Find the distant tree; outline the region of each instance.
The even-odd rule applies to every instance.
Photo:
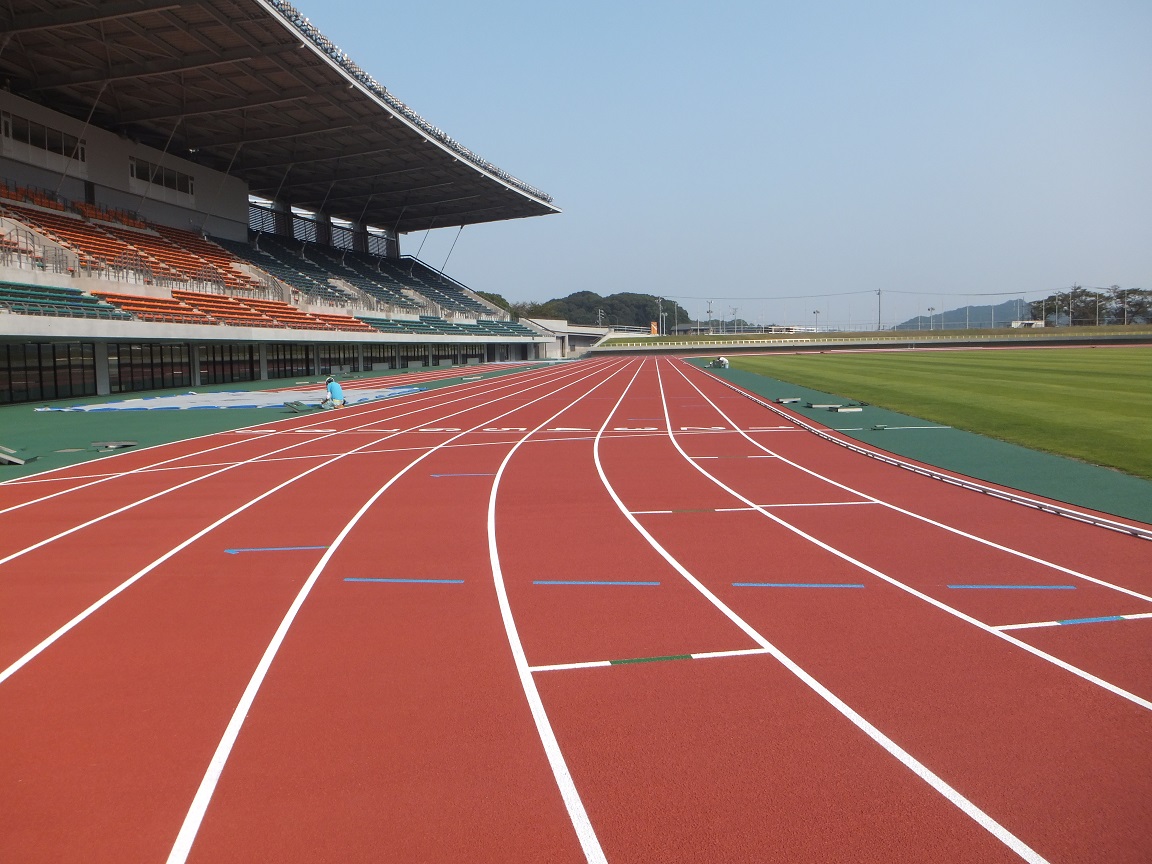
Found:
[[[1033,319],[1060,326],[1089,326],[1098,323],[1103,324],[1146,323],[1152,320],[1152,292],[1141,289],[1124,289],[1116,285],[1107,288],[1086,288],[1076,285],[1029,304]]]
[[[1113,284],[1108,291],[1110,297],[1109,310],[1109,324],[1144,324],[1152,322],[1152,291],[1144,289],[1125,289]]]
[[[678,321],[686,322],[690,320],[688,312],[674,301],[651,295],[627,292],[604,296],[591,291],[581,291],[553,301],[548,304],[560,313],[554,317],[562,317],[574,324],[591,325],[648,327],[652,322],[658,322],[660,310],[664,311],[666,324],[669,329]]]
[[[476,291],[477,294],[489,302],[507,311],[511,311],[511,305],[508,300],[501,295],[496,293],[481,291]]]
[[[563,317],[553,305],[555,301],[548,301],[544,303],[529,302],[525,302],[510,303],[510,311],[517,317],[546,318],[561,318]]]

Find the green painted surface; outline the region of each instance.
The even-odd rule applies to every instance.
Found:
[[[1118,516],[1152,523],[1152,482],[1116,470],[1041,451],[956,428],[873,429],[877,426],[902,427],[953,426],[926,419],[923,414],[904,413],[870,404],[861,412],[843,414],[804,407],[805,402],[850,404],[854,397],[805,386],[741,369],[709,370],[768,400],[799,396],[803,402],[785,406],[815,423],[840,431],[845,435],[883,450],[978,479]],[[1144,352],[1152,360],[1149,349],[1130,349]],[[704,366],[709,358],[702,358],[698,363]],[[822,355],[815,360],[827,359],[832,355]]]
[[[817,354],[734,358],[735,367],[837,394],[1028,447],[1117,469],[1152,480],[1152,347],[1127,347],[1013,351],[925,351]]]
[[[692,659],[691,655],[669,655],[663,656],[623,659],[609,661],[611,665],[620,665],[640,663],[688,660]]]
[[[35,408],[108,403],[137,398],[171,395],[188,391],[182,388],[119,394],[108,396],[0,406],[0,445],[16,450],[19,457],[37,456],[36,460],[24,466],[0,464],[0,481],[22,477],[49,470],[103,458],[112,454],[93,448],[93,441],[138,441],[132,450],[297,417],[321,415],[299,415],[287,408],[167,410],[86,413],[80,412],[36,412]],[[325,376],[302,377],[195,387],[197,393],[240,391],[248,392],[290,387],[315,392],[317,403],[322,399]],[[480,374],[464,366],[458,368],[460,376],[434,381],[418,381],[414,385],[427,389],[460,384],[463,376],[473,377]],[[395,378],[395,386],[405,385],[405,369],[392,372],[368,372],[340,377],[343,382],[364,378]],[[511,367],[482,373],[485,378],[523,371],[529,367]]]

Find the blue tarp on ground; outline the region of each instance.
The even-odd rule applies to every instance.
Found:
[[[318,407],[325,395],[314,387],[310,389],[272,392],[235,391],[198,393],[194,391],[169,396],[143,397],[89,405],[37,407],[35,411],[69,412],[144,411],[195,409],[264,408],[283,408],[290,402],[301,402]],[[347,406],[355,405],[422,391],[420,387],[395,387],[391,388],[346,389]]]

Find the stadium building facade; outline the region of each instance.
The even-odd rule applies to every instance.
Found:
[[[0,17],[0,282],[0,404],[265,379],[557,356],[555,334],[530,322],[518,322],[441,271],[400,253],[400,239],[408,233],[559,212],[547,195],[495,167],[418,116],[343,54],[287,2],[212,0],[172,5],[143,0],[114,4],[15,0]]]

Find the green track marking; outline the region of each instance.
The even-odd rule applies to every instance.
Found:
[[[639,658],[634,658],[613,660],[609,661],[610,665],[619,665],[641,663],[670,661],[685,660],[690,660],[694,658],[689,653],[684,655],[673,655]]]

